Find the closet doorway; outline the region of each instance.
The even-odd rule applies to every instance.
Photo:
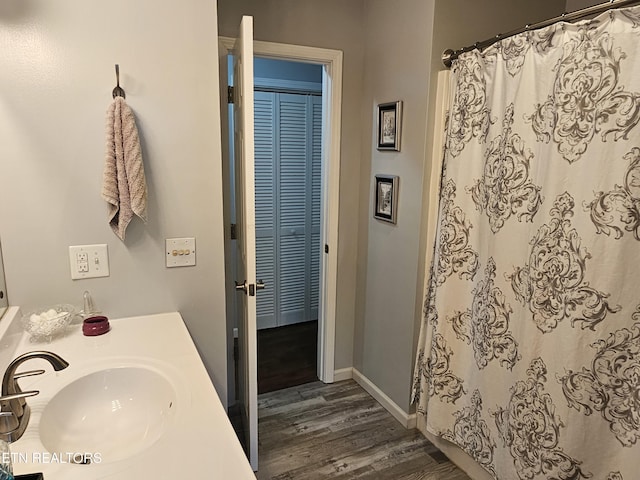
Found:
[[[334,363],[336,320],[338,224],[339,198],[342,83],[342,51],[278,43],[254,41],[254,53],[261,58],[292,61],[319,66],[322,72],[321,92],[322,112],[320,213],[319,286],[317,334],[317,378],[326,383],[334,381]],[[233,228],[235,221],[235,210],[232,200],[235,196],[233,164],[233,142],[223,142],[223,165],[225,209],[226,224],[233,227],[226,231],[225,239],[227,288],[228,366],[229,405],[233,405],[236,400],[236,379],[234,373],[234,335],[237,329],[237,306],[233,283],[236,279]],[[223,96],[231,99],[234,95],[227,91],[227,85],[233,85],[228,66],[232,52],[234,40],[226,37],[220,37],[220,51],[221,85],[224,89]],[[317,85],[306,85],[301,93],[298,85],[287,85],[290,94],[312,93],[316,98]],[[223,138],[227,138],[227,132],[233,132],[233,115],[223,115]],[[261,81],[262,90],[267,91],[274,86]],[[234,111],[230,104],[228,113]],[[260,290],[259,297],[266,291]]]
[[[322,65],[263,58],[254,58],[254,86],[256,257],[257,276],[267,287],[257,297],[258,394],[264,393],[317,380],[317,333],[320,285],[322,150]]]
[[[234,130],[239,150],[235,156],[233,143],[222,141],[222,166],[225,231],[224,237],[227,321],[227,360],[228,401],[230,406],[239,407],[252,466],[257,470],[257,335],[256,294],[264,292],[256,274],[255,221],[254,103],[253,60],[255,56],[314,64],[322,66],[322,130],[321,220],[320,287],[318,307],[317,358],[317,378],[326,383],[333,383],[335,375],[337,284],[340,195],[342,75],[343,55],[341,51],[321,48],[252,40],[253,21],[252,17],[243,17],[237,38],[219,37],[219,53],[222,139],[230,138],[229,132]],[[237,92],[229,83],[229,55],[236,55],[239,75]],[[238,343],[239,349],[234,349],[236,331],[240,336]],[[234,125],[232,112],[238,115],[239,123]],[[234,166],[236,162],[241,171],[235,176]],[[236,218],[235,197],[240,202]],[[249,203],[242,204],[243,199],[251,199]],[[234,371],[240,374],[237,383]]]

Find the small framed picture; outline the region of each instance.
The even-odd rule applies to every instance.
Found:
[[[391,223],[396,224],[398,195],[398,189],[399,177],[388,175],[375,175],[375,197],[374,218]]]
[[[387,150],[400,151],[401,129],[402,107],[402,101],[397,101],[378,105],[377,125],[377,150]]]

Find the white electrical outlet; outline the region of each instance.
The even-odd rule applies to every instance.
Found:
[[[83,251],[84,252],[77,252],[76,255],[76,267],[78,272],[81,273],[89,273],[88,253]]]
[[[166,255],[165,255],[167,267],[171,267],[192,266],[196,265],[196,255],[195,238],[175,238],[171,239],[166,239]]]
[[[69,255],[71,275],[71,279],[80,279],[102,277],[110,276],[109,267],[107,244],[98,244],[94,245],[69,246]]]

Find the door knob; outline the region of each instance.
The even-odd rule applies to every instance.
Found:
[[[244,293],[248,292],[249,296],[255,296],[255,291],[265,289],[265,285],[262,280],[258,280],[255,285],[253,284],[247,284],[246,279],[243,283],[235,282],[235,289],[238,291],[243,291]]]

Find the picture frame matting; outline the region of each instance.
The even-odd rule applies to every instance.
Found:
[[[397,212],[399,176],[379,174],[375,175],[374,196],[375,200],[374,205],[374,218],[394,224],[397,222]]]
[[[396,101],[387,103],[379,104],[377,108],[377,150],[383,150],[400,151],[401,132],[402,120],[402,101]]]

